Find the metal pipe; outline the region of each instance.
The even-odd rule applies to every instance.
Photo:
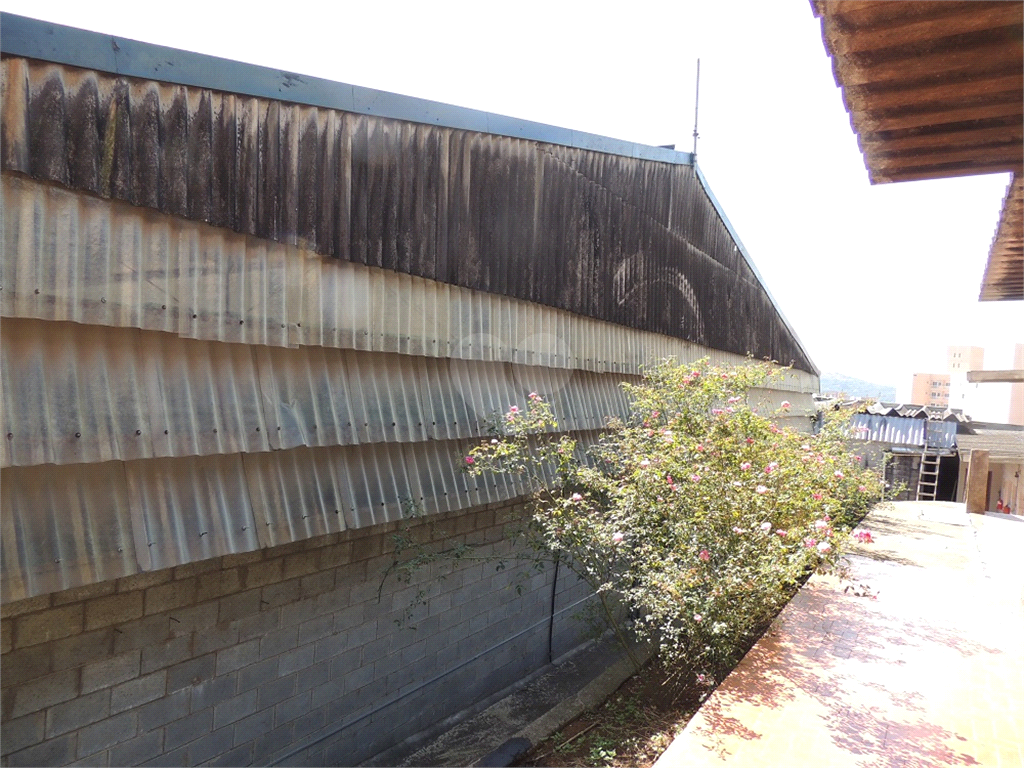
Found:
[[[699,93],[700,59],[698,57],[697,62],[696,84],[695,99],[695,117],[693,135],[693,150],[692,155],[693,161],[695,164],[697,153],[698,125]]]

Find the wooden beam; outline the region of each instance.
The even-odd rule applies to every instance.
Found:
[[[920,150],[889,151],[884,149],[863,152],[871,165],[886,168],[903,166],[912,167],[934,166],[957,163],[997,164],[1004,166],[1008,172],[1024,162],[1024,147],[1018,141],[1009,143],[969,148],[943,148]]]
[[[1024,96],[1024,73],[1017,73],[960,82],[946,82],[935,85],[885,88],[881,86],[853,86],[842,89],[848,111],[877,110],[915,104],[954,108],[965,99],[1008,92],[1016,93],[1019,102]]]
[[[945,106],[908,113],[902,110],[874,110],[870,109],[853,113],[851,121],[856,132],[861,134],[892,130],[897,130],[949,123],[956,123],[991,118],[1020,116],[1024,119],[1024,107],[1018,93],[1010,91],[992,95],[999,100],[992,103],[970,106],[949,107]]]
[[[987,143],[1016,141],[1024,146],[1024,125],[1018,122],[1012,125],[986,128],[953,130],[947,131],[942,130],[914,135],[889,138],[882,134],[874,133],[860,136],[859,141],[862,151],[893,151],[913,149],[963,147],[979,146]]]
[[[871,28],[887,22],[896,17],[903,19],[907,22],[948,17],[952,14],[959,14],[980,5],[991,4],[992,0],[980,3],[976,0],[914,0],[913,5],[908,7],[905,0],[844,0],[840,2],[821,2],[824,7],[821,14],[837,20],[853,28],[860,29]]]
[[[962,10],[937,18],[907,21],[907,15],[899,9],[905,3],[893,3],[893,13],[877,28],[857,30],[828,15],[823,15],[823,34],[832,54],[844,54],[888,48],[974,32],[1024,25],[1024,5],[1018,2],[1005,2],[983,3],[978,2],[971,9]],[[905,6],[914,6],[908,1]]]
[[[1022,172],[1021,168],[1008,168],[1002,163],[989,165],[978,163],[964,163],[947,166],[943,165],[928,165],[912,167],[873,168],[869,165],[869,175],[872,184],[877,184],[924,180],[991,174],[996,173],[1005,173],[1009,171]]]
[[[872,84],[930,79],[934,82],[942,78],[954,76],[962,79],[965,74],[979,77],[1019,70],[1024,59],[1024,42],[1018,38],[1019,30],[1008,29],[1007,39],[994,44],[991,40],[968,46],[958,46],[922,54],[911,50],[904,55],[877,60],[865,60],[868,55],[835,56],[838,80],[845,87]]]
[[[1007,370],[985,370],[967,371],[966,378],[969,383],[1003,383],[1024,382],[1024,370],[1012,369]]]

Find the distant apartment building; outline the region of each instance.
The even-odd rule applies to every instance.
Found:
[[[947,351],[947,363],[949,374],[949,407],[962,409],[964,413],[977,418],[986,393],[991,394],[991,389],[982,392],[979,388],[979,384],[966,381],[968,371],[982,370],[984,366],[984,348],[969,346],[948,346]]]
[[[985,348],[974,346],[948,346],[947,351],[947,373],[914,373],[910,402],[919,405],[956,409],[975,420],[1024,425],[1024,384],[1018,383],[968,382],[967,372],[984,370]],[[1024,369],[1024,344],[1017,343],[1014,348],[1013,369]]]
[[[911,400],[913,404],[945,408],[949,407],[950,391],[950,375],[934,373],[914,373],[913,378]]]
[[[948,346],[947,351],[948,370],[952,374],[959,374],[965,376],[968,370],[982,370],[984,362],[984,348],[972,346]]]

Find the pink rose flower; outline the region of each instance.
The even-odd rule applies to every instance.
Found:
[[[704,452],[705,450],[703,444],[698,444],[695,449],[698,452]]]
[[[583,501],[583,497],[581,494],[577,493],[573,493],[570,499],[574,502],[578,502]]]
[[[702,622],[703,618],[701,614],[694,614],[694,621],[699,623]]]
[[[834,472],[834,476],[839,479],[844,479],[844,474],[840,471],[838,470]]]
[[[813,548],[817,545],[817,540],[810,537],[808,537],[803,540],[803,546],[806,548]]]
[[[471,465],[475,463],[474,457],[470,456],[465,456],[465,461],[467,465]]]
[[[510,413],[514,414],[519,412],[519,410],[518,406],[512,405],[509,410]]]
[[[766,486],[762,485],[758,485],[755,490],[756,490],[756,493],[761,494],[766,494],[769,490]]]
[[[770,532],[772,527],[771,523],[766,521],[767,522],[763,522],[760,526],[760,529],[765,532]]]
[[[788,401],[784,401],[780,404],[783,409],[787,409],[787,410],[791,408],[791,403]]]
[[[709,561],[710,557],[709,550],[703,549],[699,552],[698,556],[700,560],[705,562]]]
[[[724,413],[723,409],[717,408],[713,408],[711,412],[714,415],[721,415]]]
[[[690,477],[691,482],[696,483],[700,482],[701,478],[700,475],[696,474],[692,474]]]
[[[747,439],[746,437],[746,442],[748,445],[752,445],[755,441],[752,437],[748,437]]]
[[[823,495],[818,492],[814,492],[816,493],[812,493],[812,498],[815,500],[819,500],[819,501],[823,499]]]
[[[727,402],[730,404],[735,404],[740,402],[742,398],[741,398],[737,396],[733,396],[735,397],[730,397]]]
[[[739,528],[741,527],[734,526],[732,529],[735,534],[740,535],[746,533],[745,529]]]
[[[818,551],[824,554],[824,553],[830,552],[832,548],[828,541],[821,541],[817,546]]]
[[[613,543],[617,544],[621,543],[624,539],[624,534],[621,532],[615,532],[612,536]]]
[[[858,491],[863,493],[867,491],[867,489],[865,485],[859,485],[858,487]]]
[[[751,469],[752,465],[750,462],[743,462],[740,466],[741,470],[745,471]]]
[[[781,538],[784,538],[788,536],[788,531],[787,531],[783,529],[776,529],[775,534]]]

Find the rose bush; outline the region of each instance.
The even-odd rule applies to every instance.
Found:
[[[523,408],[513,406],[497,423],[496,436],[473,450],[463,464],[469,473],[512,472],[532,477],[536,493],[532,519],[526,533],[536,551],[556,556],[595,589],[606,620],[628,648],[630,639],[651,642],[667,666],[690,671],[709,686],[720,671],[729,668],[810,571],[836,564],[849,529],[881,494],[882,479],[864,468],[848,446],[849,413],[832,412],[816,435],[802,433],[776,424],[792,407],[785,401],[775,410],[754,401],[755,393],[782,374],[777,367],[755,363],[733,367],[716,367],[705,360],[691,365],[664,364],[649,372],[641,385],[625,385],[632,406],[629,420],[609,422],[609,429],[581,460],[580,447],[568,436],[555,434],[556,421],[549,405],[533,392]]]

